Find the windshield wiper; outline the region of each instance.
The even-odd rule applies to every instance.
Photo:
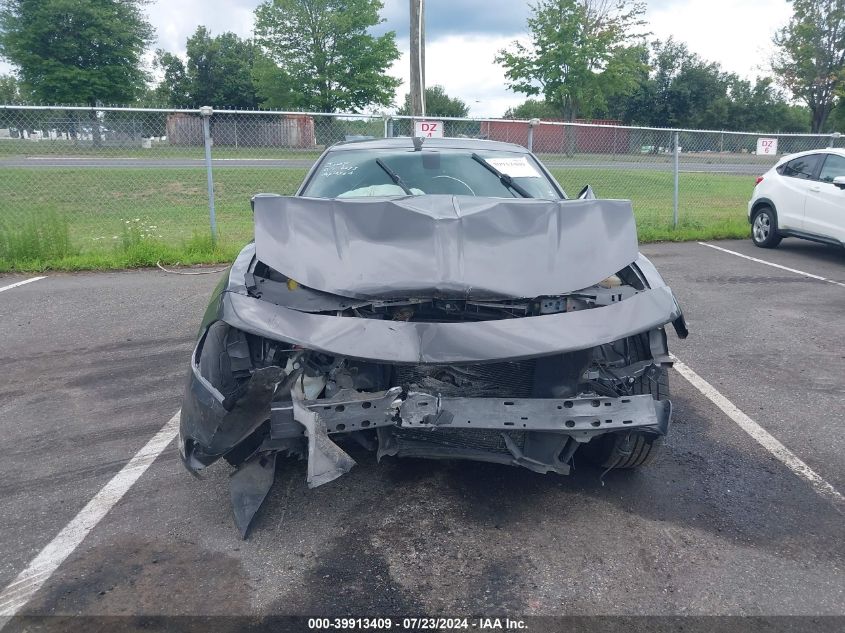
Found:
[[[383,162],[381,158],[377,158],[375,162],[391,179],[395,184],[402,188],[405,193],[412,196],[414,195],[410,188],[408,188],[400,176]]]
[[[521,196],[525,198],[532,198],[533,196],[513,179],[510,175],[504,174],[482,157],[474,152],[471,156],[473,160],[479,163],[496,176],[497,176],[502,184],[518,193]]]

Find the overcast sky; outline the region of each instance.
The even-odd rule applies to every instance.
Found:
[[[517,38],[525,38],[528,3],[511,0],[426,0],[426,76],[428,85],[442,84],[449,95],[463,98],[475,116],[501,116],[509,106],[519,104],[526,97],[507,91],[504,86],[503,69],[492,62],[497,51]],[[790,16],[790,5],[784,0],[652,0],[648,5],[647,18],[653,37],[663,39],[673,36],[706,59],[719,62],[723,68],[750,79],[766,73],[766,61],[771,55],[771,36]],[[186,39],[201,23],[215,34],[230,30],[242,36],[251,36],[253,23],[253,11],[261,0],[157,0],[146,7],[158,37],[155,47],[183,53]],[[377,31],[395,30],[402,56],[390,73],[406,82],[397,93],[397,104],[407,90],[409,0],[384,0],[383,16],[386,21]],[[0,61],[0,73],[9,68]]]

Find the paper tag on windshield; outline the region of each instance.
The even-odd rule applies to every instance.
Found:
[[[515,178],[525,177],[532,178],[539,178],[542,176],[529,161],[523,156],[520,157],[506,158],[501,157],[485,158],[488,163],[504,174],[508,175]]]

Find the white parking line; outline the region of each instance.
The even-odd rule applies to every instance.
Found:
[[[686,365],[673,356],[674,369],[707,398],[712,402],[745,432],[797,475],[808,481],[819,494],[839,504],[845,502],[843,495],[774,437],[743,412],[710,384]]]
[[[127,492],[171,442],[177,433],[179,417],[178,411],[87,504],[0,594],[0,625],[0,629],[23,608],[38,590]]]
[[[0,287],[0,292],[12,289],[26,284],[40,280],[46,278],[46,276],[40,276],[31,278],[2,287]]]
[[[841,287],[845,287],[845,283],[833,280],[817,275],[809,273],[764,260],[753,257],[734,251],[721,247],[703,242],[698,242],[698,244],[749,260],[783,270],[821,281],[837,285]]]

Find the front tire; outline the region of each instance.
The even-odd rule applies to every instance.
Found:
[[[603,469],[632,469],[651,464],[662,442],[662,436],[656,434],[638,431],[608,433],[595,438],[580,448],[579,452],[591,463]],[[657,375],[653,377],[642,375],[631,387],[632,395],[649,394],[656,400],[666,400],[670,397],[667,371],[666,367],[660,367]],[[632,350],[631,356],[633,361],[645,360],[650,357],[647,335],[640,335],[629,338]]]
[[[777,219],[774,211],[770,206],[766,205],[757,208],[754,213],[752,220],[751,237],[755,246],[762,248],[774,248],[778,246],[782,239],[777,230]]]

